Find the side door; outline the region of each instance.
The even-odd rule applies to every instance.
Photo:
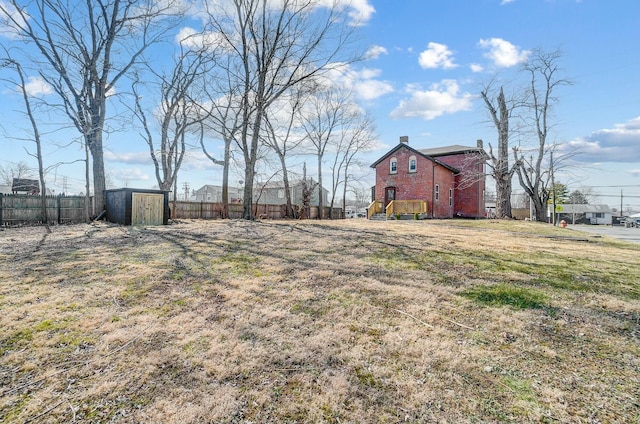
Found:
[[[396,198],[396,187],[387,187],[385,188],[385,192],[384,207],[386,208],[388,204]]]

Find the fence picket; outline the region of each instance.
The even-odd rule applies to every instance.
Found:
[[[26,195],[0,194],[0,226],[9,226],[42,223],[41,206],[41,197],[36,195]],[[85,196],[47,196],[47,216],[49,223],[67,224],[84,222],[84,216]],[[222,203],[202,202],[170,201],[171,219],[220,219],[222,215]],[[258,204],[253,206],[256,218],[283,219],[286,212],[286,205],[276,205]],[[244,209],[242,204],[233,203],[228,205],[228,214],[231,219],[242,219]],[[334,208],[332,212],[327,207],[323,216],[342,217],[342,212],[341,208]],[[317,218],[317,207],[311,207],[310,218]]]
[[[8,226],[43,223],[42,214],[41,197],[37,195],[28,195],[0,194],[0,226]],[[84,222],[84,209],[85,197],[79,196],[46,196],[47,220],[50,223],[58,223],[60,224]]]

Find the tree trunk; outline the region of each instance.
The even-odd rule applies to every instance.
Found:
[[[222,195],[222,218],[225,219],[229,218],[229,180],[230,158],[230,149],[231,139],[225,138],[225,147],[223,165]]]
[[[94,204],[93,215],[99,215],[105,208],[105,175],[102,139],[102,130],[94,131],[93,135],[88,135],[86,141],[89,146],[92,157],[93,180],[94,188]]]
[[[90,183],[90,167],[91,169],[90,160],[90,154],[88,146],[85,139],[84,147],[85,153],[85,204],[84,206],[85,222],[88,223],[91,221],[91,206]]]
[[[511,197],[512,190],[511,173],[506,173],[508,174],[502,176],[502,178],[498,181],[496,181],[496,214],[497,218],[512,218]]]
[[[285,217],[289,218],[293,218],[293,212],[290,186],[286,164],[284,154],[279,154],[283,175],[283,183],[285,194],[286,206]]]
[[[347,172],[348,167],[346,167],[345,170],[345,176],[343,188],[342,207],[342,209],[343,217],[346,210],[346,201],[347,185],[348,181]],[[357,215],[357,210],[356,211],[356,217]],[[357,208],[357,204],[356,207]]]
[[[323,201],[322,168],[322,156],[320,153],[318,156],[318,214],[317,219],[323,219],[323,205],[324,207]]]
[[[539,196],[534,196],[533,201],[534,213],[536,217],[536,221],[543,222],[547,222],[547,212],[546,203],[543,203]]]
[[[511,197],[513,175],[518,165],[516,162],[510,170],[509,163],[509,112],[502,86],[497,99],[498,106],[497,110],[489,99],[486,90],[481,93],[498,133],[497,158],[494,154],[490,144],[490,159],[493,170],[492,174],[496,183],[496,218],[512,218]]]
[[[247,164],[245,167],[245,178],[243,194],[243,219],[248,220],[253,220],[253,212],[252,208],[253,204],[253,183],[255,176],[254,164]]]

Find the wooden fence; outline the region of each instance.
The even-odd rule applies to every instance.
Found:
[[[222,203],[202,202],[170,201],[171,215],[171,219],[220,219],[222,216]],[[255,204],[253,206],[254,217],[262,219],[281,219],[285,218],[286,212],[286,205],[277,205]],[[232,203],[228,205],[229,218],[234,219],[240,219],[243,215],[243,204]],[[331,212],[332,218],[343,218],[342,208],[334,208]],[[310,219],[315,219],[318,215],[318,207],[311,207],[309,213]],[[325,208],[324,216],[329,217],[330,208]]]
[[[12,226],[42,223],[41,197],[32,195],[6,195],[0,194],[0,226]],[[85,197],[77,196],[47,196],[47,222],[52,223],[63,224],[80,223],[84,222],[84,213]],[[222,215],[222,203],[200,202],[170,201],[171,219],[220,219]],[[258,204],[254,206],[254,216],[260,219],[283,219],[286,214],[286,205],[272,205]],[[240,219],[243,215],[243,204],[229,204],[229,219]],[[335,208],[331,210],[327,206],[324,210],[324,217],[329,217],[329,212],[334,219],[343,217],[342,208]],[[314,220],[318,215],[318,207],[311,207],[308,216]]]
[[[43,223],[41,200],[40,195],[16,195],[0,194],[0,226],[10,226]],[[84,214],[85,202],[86,198],[82,196],[46,196],[47,221],[50,223],[67,224],[72,223],[80,223],[85,221]]]

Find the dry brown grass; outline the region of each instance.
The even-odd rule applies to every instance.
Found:
[[[640,246],[583,236],[565,239],[566,232],[542,224],[447,221],[370,222],[363,219],[325,222],[250,222],[238,221],[184,222],[164,227],[126,228],[104,224],[54,227],[49,235],[42,227],[0,230],[0,421],[5,422],[293,423],[428,422],[640,422]]]

